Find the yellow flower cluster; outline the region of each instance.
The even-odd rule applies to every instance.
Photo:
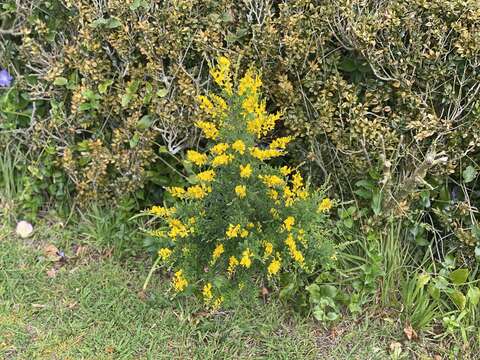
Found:
[[[253,254],[249,248],[248,248],[242,252],[242,257],[240,261],[240,265],[244,266],[246,268],[250,268],[252,261]]]
[[[291,231],[293,226],[295,223],[295,218],[292,216],[290,216],[286,218],[283,223],[283,227],[286,231],[290,232]]]
[[[219,133],[219,131],[214,123],[206,121],[197,121],[196,120],[195,125],[203,131],[204,135],[207,139],[211,139],[214,140],[218,137]]]
[[[233,155],[229,154],[223,154],[215,156],[211,162],[211,165],[214,167],[218,167],[224,165],[226,165],[233,161],[234,158]]]
[[[276,175],[260,175],[259,177],[262,181],[267,187],[281,187],[285,185],[285,181],[283,179]]]
[[[186,156],[187,154],[187,160],[193,163],[198,166],[201,166],[207,163],[208,159],[207,155],[200,153],[194,150],[188,150]]]
[[[188,286],[188,282],[186,278],[185,278],[183,274],[183,270],[178,270],[177,273],[176,271],[172,280],[173,286],[176,292],[181,292]]]
[[[243,155],[245,151],[246,147],[245,143],[241,140],[236,140],[232,145],[232,149],[239,153],[239,154]]]
[[[252,169],[250,164],[248,164],[244,166],[242,165],[240,165],[240,177],[243,178],[248,178],[250,177],[252,173]]]
[[[226,114],[226,110],[228,109],[228,106],[223,98],[213,94],[209,94],[210,99],[206,96],[201,95],[197,97],[199,103],[199,107],[209,115],[213,118],[221,120]]]
[[[224,249],[224,245],[222,244],[218,244],[215,248],[212,255],[213,261],[215,261],[223,254],[225,250]]]
[[[187,226],[183,224],[181,220],[173,218],[169,218],[171,219],[168,219],[168,223],[170,231],[168,232],[168,236],[173,239],[177,238],[178,237],[184,238],[188,236],[189,232]]]
[[[208,284],[205,284],[202,290],[203,297],[205,302],[207,303],[213,298],[212,289],[212,284],[210,283],[206,283]]]
[[[210,74],[214,80],[228,95],[232,95],[232,83],[231,79],[230,70],[231,65],[230,60],[225,57],[220,57],[218,60],[218,65],[210,69]]]
[[[328,198],[324,198],[321,202],[318,207],[318,212],[325,212],[329,211],[332,207],[333,206],[333,202]]]
[[[169,207],[171,208],[159,206],[153,206],[149,211],[150,214],[153,215],[160,217],[170,217],[176,211],[175,207]]]
[[[285,154],[281,151],[276,149],[262,149],[258,147],[253,147],[249,149],[251,155],[256,158],[262,161],[270,160],[270,159],[284,155]]]
[[[229,263],[227,271],[229,274],[231,276],[235,270],[235,269],[239,264],[239,263],[238,259],[234,256],[230,256],[229,261]]]
[[[249,235],[249,231],[247,229],[243,229],[240,224],[235,225],[229,224],[229,226],[225,234],[226,234],[227,238],[234,238],[238,237],[245,238]]]
[[[281,263],[279,259],[274,259],[268,266],[267,271],[269,275],[274,275],[278,273],[281,267]]]
[[[207,170],[202,172],[201,172],[196,175],[197,179],[203,182],[213,182],[215,179],[215,171],[213,170]]]
[[[290,233],[289,233],[286,240],[285,239],[285,243],[288,247],[291,256],[302,268],[304,264],[304,257],[302,253],[298,250],[294,239],[292,234]]]
[[[229,147],[229,144],[223,143],[218,143],[210,149],[211,152],[216,155],[220,155],[224,154]]]
[[[162,261],[166,261],[171,255],[172,254],[172,250],[168,248],[161,248],[158,252],[158,254],[162,260]]]
[[[235,190],[236,195],[240,198],[242,198],[246,197],[246,186],[244,185],[237,185],[234,190]]]
[[[266,242],[268,241],[264,242],[264,257],[266,258],[272,254],[273,250],[273,244],[270,242]]]

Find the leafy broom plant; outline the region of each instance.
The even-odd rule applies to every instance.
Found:
[[[204,111],[206,118],[195,122],[209,142],[206,152],[188,150],[186,156],[197,171],[190,187],[167,187],[168,192],[178,200],[174,207],[154,206],[147,211],[156,227],[148,232],[159,240],[158,256],[151,273],[160,265],[172,273],[172,288],[176,293],[200,295],[210,309],[231,305],[238,299],[256,293],[259,286],[278,290],[280,286],[293,286],[282,280],[284,275],[296,281],[302,276],[309,276],[319,269],[327,267],[334,257],[334,249],[330,241],[328,211],[333,203],[319,190],[311,192],[298,171],[287,166],[278,168],[269,165],[268,160],[286,155],[286,148],[292,137],[276,137],[267,146],[265,138],[280,119],[280,114],[267,114],[265,100],[260,97],[261,77],[253,70],[248,70],[234,90],[230,61],[222,56],[209,72],[221,90],[221,96],[213,94],[198,97],[199,105]]]

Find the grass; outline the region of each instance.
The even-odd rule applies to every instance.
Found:
[[[168,280],[160,275],[155,275],[145,296],[140,290],[149,269],[149,260],[139,256],[119,257],[108,247],[96,248],[92,234],[79,224],[65,227],[58,221],[45,221],[36,226],[34,236],[29,239],[21,239],[14,235],[11,226],[4,225],[0,231],[0,358],[7,359],[284,359],[431,359],[438,344],[406,341],[401,324],[385,315],[366,312],[361,319],[346,319],[329,330],[309,319],[291,312],[283,305],[273,300],[266,303],[247,304],[236,310],[211,314],[205,313],[199,303],[189,300],[172,300],[167,292]],[[43,250],[46,245],[54,245],[66,254],[65,262],[48,260]],[[401,352],[392,351],[392,344],[400,348]],[[78,230],[87,231],[86,235]]]

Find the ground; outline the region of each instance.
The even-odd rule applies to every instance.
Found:
[[[36,226],[34,236],[24,240],[15,235],[11,225],[0,226],[0,359],[264,359],[436,359],[448,358],[445,351],[430,340],[407,341],[400,324],[387,315],[366,311],[361,318],[344,320],[332,327],[326,328],[310,318],[293,313],[287,306],[271,298],[265,303],[260,298],[257,304],[247,304],[238,310],[214,313],[204,312],[200,304],[190,300],[172,300],[168,291],[168,279],[156,273],[146,293],[140,291],[149,269],[149,257],[135,255],[119,256],[108,247],[96,246],[94,238],[83,237],[59,223],[47,223]],[[53,249],[65,252],[62,259],[48,252]]]

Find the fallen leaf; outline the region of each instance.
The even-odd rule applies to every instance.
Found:
[[[32,234],[33,230],[33,226],[29,223],[26,221],[21,221],[17,223],[16,230],[16,234],[22,238],[27,238]]]
[[[46,246],[45,246],[43,250],[45,255],[49,261],[58,261],[62,258],[59,254],[59,251],[57,247],[51,244],[50,244]]]
[[[55,278],[57,273],[57,270],[56,269],[52,267],[52,268],[47,271],[47,276],[50,278]]]
[[[418,336],[416,332],[412,327],[410,324],[407,324],[403,330],[408,340],[416,339]]]

